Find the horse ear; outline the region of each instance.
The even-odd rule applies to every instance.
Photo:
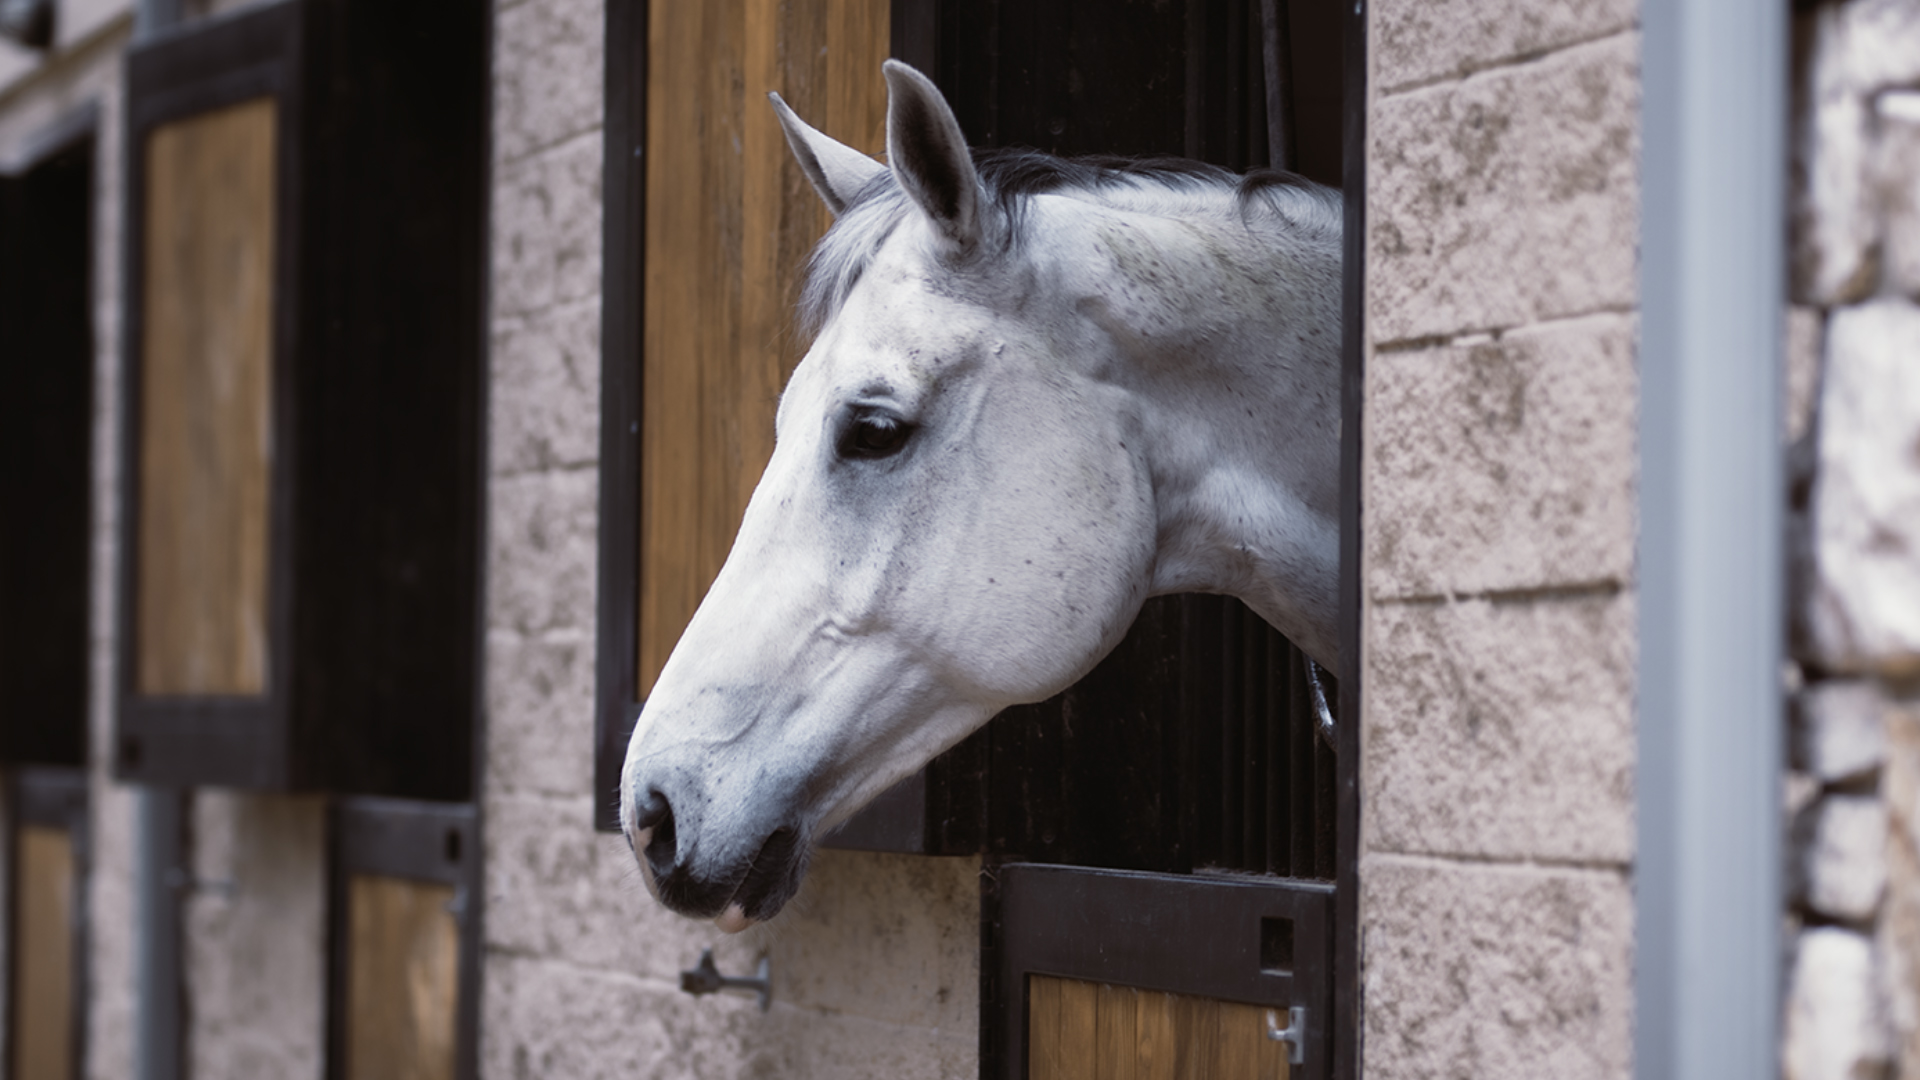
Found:
[[[896,180],[932,220],[941,236],[958,251],[971,250],[982,234],[980,185],[965,140],[949,105],[931,81],[916,69],[892,59],[882,65],[889,89],[887,140],[889,163]]]
[[[768,97],[780,121],[790,148],[803,172],[833,214],[837,216],[844,212],[868,181],[885,171],[885,166],[857,150],[829,137],[802,121],[777,93],[769,92]]]

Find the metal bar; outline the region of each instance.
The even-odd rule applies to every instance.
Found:
[[[1732,0],[1664,0],[1643,10],[1639,620],[1636,1074],[1641,1080],[1751,1078],[1776,1075],[1781,899],[1779,816],[1783,488],[1777,405],[1782,322],[1787,8]]]
[[[184,795],[181,788],[143,787],[138,790],[140,842],[136,854],[136,906],[139,1010],[137,1036],[138,1080],[179,1080],[184,1074],[184,1000],[180,931],[181,901],[177,882],[184,876]]]

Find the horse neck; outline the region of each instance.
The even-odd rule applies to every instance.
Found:
[[[1325,666],[1336,662],[1339,436],[1339,239],[1305,242],[1265,214],[1252,225],[1222,223],[1216,213],[1205,226],[1187,231],[1192,247],[1173,256],[1175,280],[1158,282],[1161,302],[1129,319],[1136,329],[1152,322],[1158,331],[1134,336],[1128,364],[1148,435],[1160,529],[1153,592],[1209,592],[1236,595]],[[1140,281],[1121,280],[1125,298],[1138,305]]]

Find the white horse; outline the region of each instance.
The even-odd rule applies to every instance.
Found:
[[[734,931],[775,914],[797,889],[813,842],[872,798],[1010,705],[1041,700],[1072,684],[1118,643],[1149,596],[1193,591],[1236,595],[1324,666],[1335,664],[1341,207],[1338,193],[1277,172],[1242,178],[1198,163],[1071,162],[1036,153],[970,155],[948,103],[919,71],[888,61],[887,166],[808,127],[773,95],[793,153],[837,220],[814,254],[802,315],[818,334],[779,402],[775,451],[746,511],[729,558],[662,671],[632,734],[622,777],[621,820],[652,894],[672,909]]]

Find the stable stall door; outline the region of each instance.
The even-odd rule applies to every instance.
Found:
[[[1032,975],[1028,983],[1029,1080],[1180,1080],[1203,1077],[1213,1080],[1288,1080],[1287,1044],[1267,1038],[1269,1008],[1241,1003],[1082,980]]]

